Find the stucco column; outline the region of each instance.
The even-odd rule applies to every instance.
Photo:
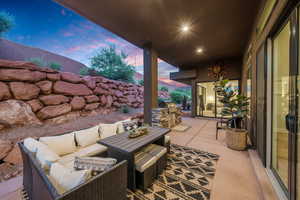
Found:
[[[158,69],[157,54],[153,49],[151,44],[149,44],[144,47],[144,122],[150,124],[152,124],[152,108],[157,108],[158,104],[157,100],[158,94],[157,89],[158,91]]]

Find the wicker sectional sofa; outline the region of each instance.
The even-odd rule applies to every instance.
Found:
[[[19,144],[23,160],[23,184],[24,188],[27,193],[30,200],[91,200],[125,200],[127,191],[128,162],[126,160],[117,162],[117,159],[115,159],[116,164],[102,169],[108,169],[96,175],[90,170],[75,170],[75,160],[80,158],[99,157],[107,157],[107,147],[96,142],[102,139],[126,131],[122,124],[129,121],[127,120],[111,124],[103,124],[89,128],[57,136],[43,137],[36,140],[32,138],[27,138]],[[170,142],[168,136],[165,136],[165,146],[169,149]],[[88,177],[82,176],[83,171],[91,172]],[[56,175],[54,172],[54,168],[56,168]],[[65,169],[70,170],[65,172]],[[67,178],[67,184],[65,181]]]
[[[78,199],[83,200],[103,200],[126,199],[127,179],[127,161],[123,161],[118,163],[109,169],[95,176],[91,176],[91,172],[88,178],[82,179],[79,184],[75,184],[75,187],[64,188],[54,180],[51,174],[54,165],[58,165],[75,173],[79,171],[74,170],[74,161],[76,157],[107,157],[107,147],[96,142],[106,134],[108,138],[113,133],[103,133],[98,136],[95,131],[99,132],[100,125],[91,128],[77,131],[57,136],[43,137],[36,140],[32,138],[27,138],[19,144],[23,159],[23,182],[24,188],[28,195],[29,199],[34,200],[62,200],[74,200]],[[52,151],[56,155],[57,159],[53,160],[49,160],[49,155],[40,153],[45,148]],[[70,137],[73,138],[73,149],[67,150],[70,145]],[[62,175],[65,177],[70,177],[68,173]],[[77,174],[71,174],[71,176],[77,177]],[[112,130],[112,128],[108,126],[107,130]],[[102,126],[102,132],[104,131],[105,125],[104,128]]]
[[[60,194],[48,178],[44,171],[38,162],[35,158],[34,154],[27,150],[27,148],[23,145],[23,141],[19,145],[22,154],[23,160],[24,169],[23,174],[23,182],[24,188],[28,194],[30,200],[36,200],[84,200],[103,200],[126,199],[127,177],[127,161],[120,162],[110,169],[90,179],[85,183],[63,194]],[[114,185],[114,187],[110,186]]]

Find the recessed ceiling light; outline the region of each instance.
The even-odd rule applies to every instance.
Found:
[[[203,49],[201,48],[197,48],[196,51],[196,53],[200,54],[203,53]]]
[[[184,25],[182,25],[181,30],[183,32],[188,32],[190,30],[190,26],[186,24]]]

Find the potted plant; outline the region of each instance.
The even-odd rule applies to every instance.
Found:
[[[227,124],[226,135],[226,143],[229,148],[236,150],[244,150],[247,146],[247,131],[245,128],[245,121],[248,110],[249,102],[249,98],[245,96],[239,94],[237,90],[233,88],[229,83],[229,80],[223,80],[221,76],[220,81],[216,81],[215,88],[219,101],[224,105],[220,115],[225,116],[230,116],[230,119]]]

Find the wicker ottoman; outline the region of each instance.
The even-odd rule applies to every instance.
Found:
[[[136,182],[137,188],[138,188],[144,191],[150,186],[151,186],[154,181],[155,178],[157,173],[156,170],[156,165],[157,159],[156,157],[141,151],[135,155],[135,159],[136,177]]]
[[[149,145],[145,148],[143,150],[144,152],[156,157],[157,158],[156,167],[156,177],[158,177],[163,171],[166,168],[167,164],[167,148],[154,144],[150,144],[152,145]]]

